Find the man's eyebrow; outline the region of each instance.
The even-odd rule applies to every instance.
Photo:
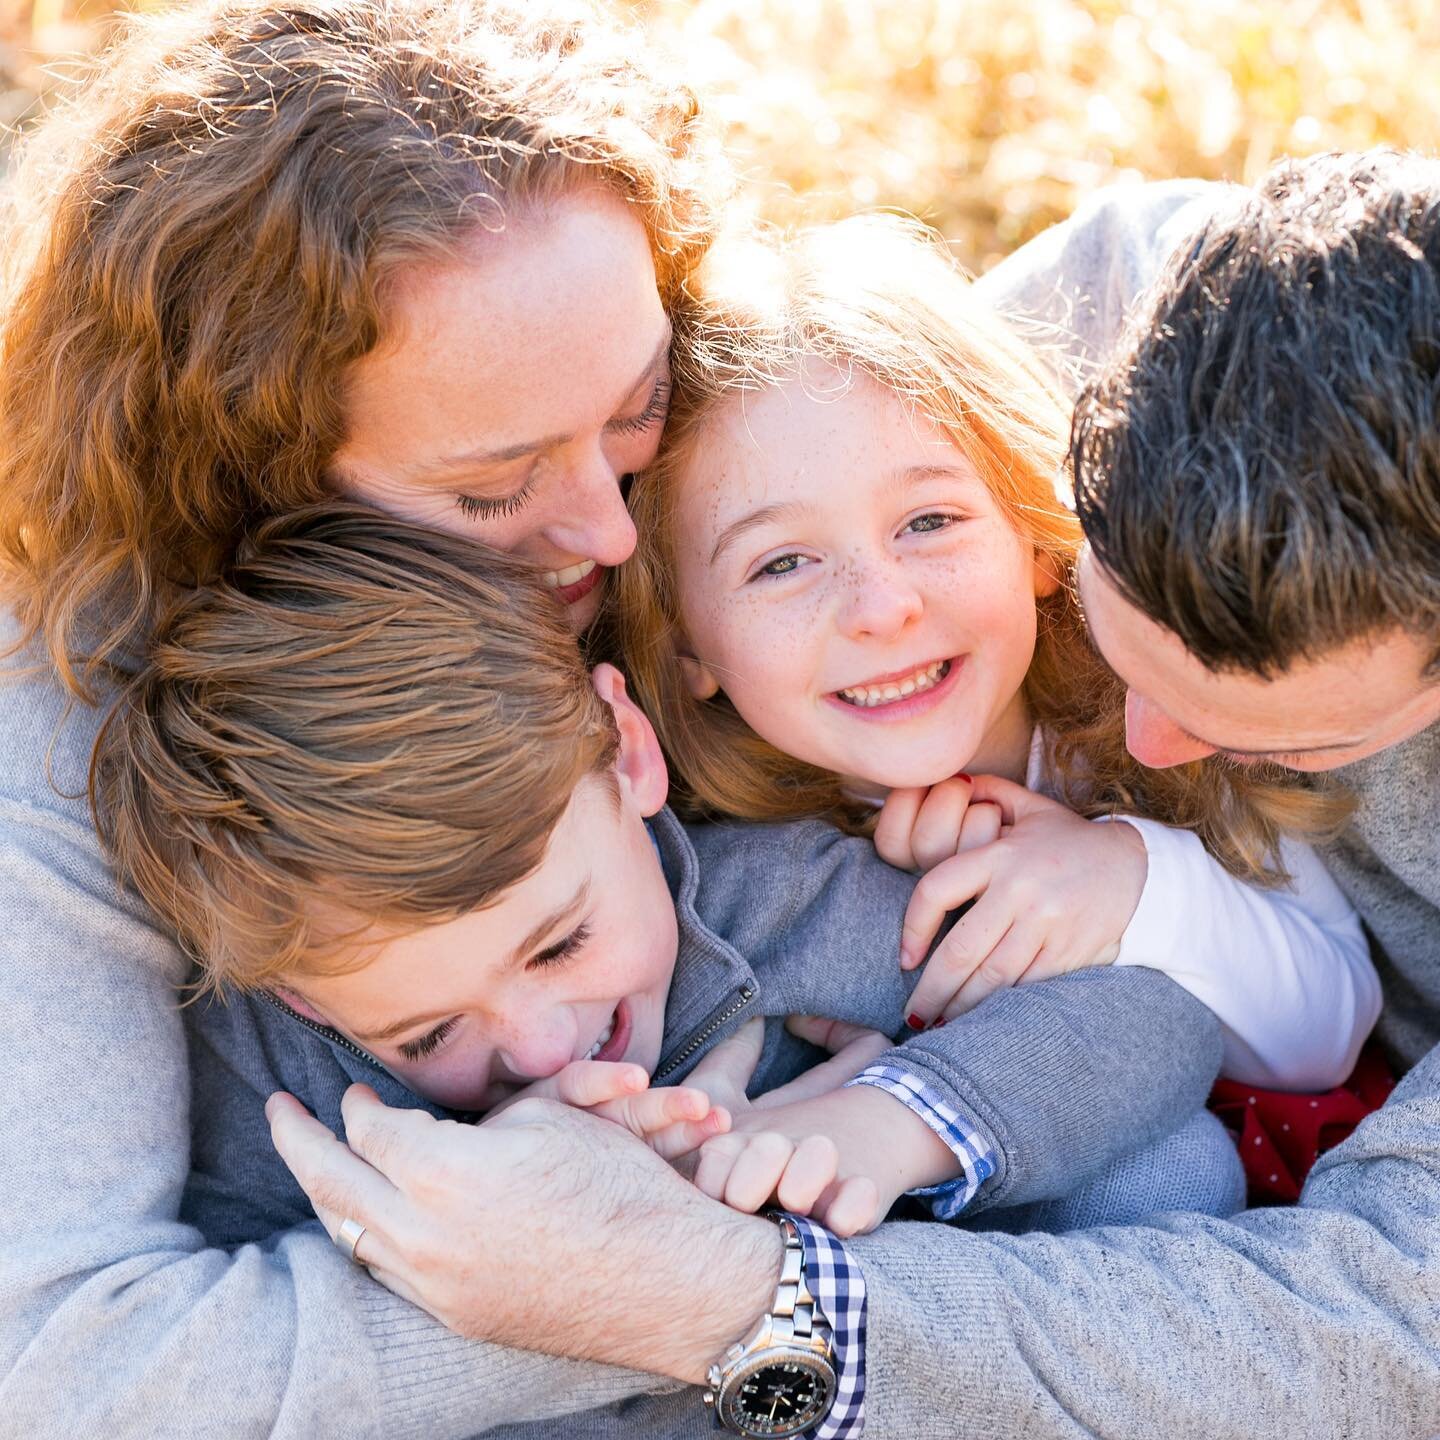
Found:
[[[519,458],[531,453],[567,443],[574,437],[569,434],[556,434],[492,450],[476,450],[455,455],[439,457],[421,467],[420,473],[440,472],[482,465],[502,463]],[[671,346],[671,327],[667,321],[660,343],[643,369],[625,393],[628,399],[662,364]]]

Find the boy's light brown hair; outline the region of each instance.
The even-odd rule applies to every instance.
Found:
[[[334,967],[340,945],[359,935],[445,921],[492,901],[535,868],[580,779],[611,768],[618,748],[613,716],[597,695],[564,617],[529,565],[463,539],[404,523],[358,507],[327,504],[263,524],[219,579],[176,603],[157,628],[148,662],[126,687],[102,730],[91,772],[91,805],[115,865],[200,963],[202,989],[252,988],[284,974]]]

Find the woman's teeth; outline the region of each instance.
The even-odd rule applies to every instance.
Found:
[[[588,560],[559,571],[543,572],[542,582],[549,588],[561,588],[576,584],[588,576],[596,567],[596,561]]]
[[[611,1021],[587,1053],[586,1059],[594,1059],[612,1036],[615,1028],[615,1017],[612,1013]]]
[[[838,695],[848,703],[865,708],[891,703],[932,688],[949,673],[951,661],[945,660],[935,662],[900,680],[877,685],[855,687],[838,691]]]

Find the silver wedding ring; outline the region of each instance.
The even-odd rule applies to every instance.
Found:
[[[346,1218],[341,1223],[334,1237],[334,1242],[352,1263],[364,1265],[358,1258],[356,1252],[359,1243],[366,1231],[366,1227],[354,1219]]]

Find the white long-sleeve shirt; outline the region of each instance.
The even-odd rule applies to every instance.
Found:
[[[1125,817],[1143,836],[1149,869],[1140,901],[1124,933],[1116,963],[1161,969],[1210,1008],[1221,1022],[1225,1041],[1222,1074],[1246,1083],[1282,1090],[1325,1090],[1348,1077],[1381,1009],[1380,985],[1358,915],[1308,845],[1282,841],[1282,860],[1292,879],[1287,887],[1265,891],[1237,880],[1211,857],[1197,835],[1148,820]]]
[[[1332,1088],[1348,1077],[1381,1009],[1380,983],[1358,915],[1309,845],[1282,840],[1282,861],[1292,880],[1288,886],[1265,890],[1237,879],[1213,858],[1195,833],[1137,817],[1115,816],[1139,830],[1148,854],[1147,876],[1138,905],[1122,937],[1116,964],[1138,965],[1162,971],[1205,1004],[1221,1022],[1225,1042],[1222,1075],[1271,1090],[1316,1091]],[[1030,753],[1025,785],[1039,793],[1053,793],[1038,729]]]

